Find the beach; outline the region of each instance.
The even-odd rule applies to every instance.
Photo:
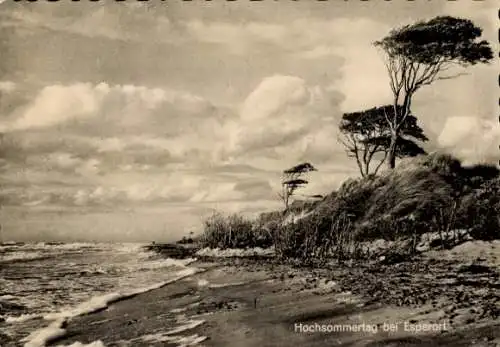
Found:
[[[64,332],[60,338],[47,342],[51,346],[186,346],[190,345],[211,346],[489,346],[500,345],[499,286],[497,257],[499,246],[497,241],[482,249],[489,258],[471,262],[461,257],[459,262],[451,252],[430,253],[414,261],[388,265],[347,263],[314,268],[297,267],[291,264],[279,264],[272,259],[224,258],[201,259],[189,266],[197,269],[196,273],[156,289],[116,302],[97,312],[72,318],[63,324]],[[461,247],[474,257],[473,247]]]

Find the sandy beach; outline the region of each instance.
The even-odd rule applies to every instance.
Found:
[[[88,344],[99,340],[106,346],[173,346],[198,344],[204,346],[479,346],[500,346],[499,291],[500,286],[497,264],[479,260],[472,262],[454,260],[453,253],[443,252],[436,254],[430,253],[414,261],[390,265],[370,264],[342,264],[314,269],[274,263],[272,259],[207,259],[191,264],[201,269],[198,273],[158,289],[113,304],[101,311],[72,319],[65,327],[66,336],[51,342],[51,346]],[[175,329],[167,329],[172,319],[181,325]],[[491,243],[491,255],[498,252],[498,243]]]

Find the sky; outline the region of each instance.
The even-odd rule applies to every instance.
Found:
[[[202,228],[203,219],[215,211],[251,215],[280,208],[279,193],[281,171],[306,160],[319,170],[309,176],[310,183],[302,195],[327,194],[349,177],[358,177],[358,169],[337,140],[338,123],[344,113],[390,103],[391,92],[381,53],[371,44],[387,35],[391,29],[443,14],[467,18],[483,29],[483,36],[497,53],[497,9],[495,1],[428,1],[424,5],[417,2],[300,1],[251,2],[242,0],[233,2],[214,1],[114,2],[5,2],[0,4],[0,113],[1,148],[0,161],[1,222],[4,239],[27,241],[169,241]],[[430,140],[425,149],[446,151],[469,163],[498,161],[500,132],[497,121],[497,60],[490,64],[465,69],[466,75],[423,88],[415,96],[413,111]]]

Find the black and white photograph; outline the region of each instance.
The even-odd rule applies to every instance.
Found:
[[[4,0],[0,2],[0,347],[266,347],[397,346],[500,347],[500,173],[499,2],[492,0],[190,0]]]

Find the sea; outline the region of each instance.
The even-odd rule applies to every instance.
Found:
[[[63,333],[62,324],[65,319],[104,308],[112,302],[124,297],[151,290],[194,274],[197,270],[189,265],[194,259],[176,260],[162,257],[155,253],[146,251],[143,244],[129,243],[118,244],[103,243],[13,243],[0,245],[0,346],[42,347],[48,340]],[[92,344],[79,346],[105,346],[98,341]]]

